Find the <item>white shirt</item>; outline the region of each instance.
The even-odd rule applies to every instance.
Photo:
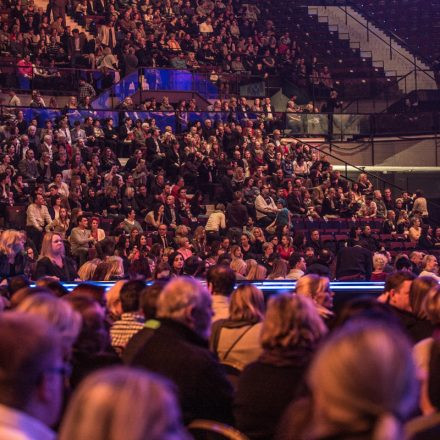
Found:
[[[293,269],[287,274],[286,279],[293,280],[297,280],[303,276],[304,276],[304,272],[299,269]]]
[[[55,433],[40,421],[22,412],[0,404],[0,439],[5,440],[55,440]]]
[[[225,215],[222,211],[213,211],[215,212],[211,213],[206,224],[205,229],[207,231],[211,231],[218,232],[220,228],[225,230],[226,226],[226,222]]]
[[[268,204],[264,198],[261,194],[256,197],[255,201],[255,205],[257,221],[264,217],[269,213],[278,211],[277,207],[275,203],[271,197],[269,197],[270,200]]]

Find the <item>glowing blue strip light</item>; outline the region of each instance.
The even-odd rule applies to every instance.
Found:
[[[366,291],[374,293],[382,292],[384,287],[384,282],[336,282],[338,281],[330,283],[331,290],[336,292],[339,291]],[[280,280],[282,281],[260,281],[248,282],[252,284],[264,291],[274,291],[291,290],[295,289],[296,281]],[[103,287],[107,290],[113,286],[116,282],[89,282],[89,283],[98,285]],[[79,283],[70,282],[68,283],[62,283],[67,290],[72,291]],[[146,283],[151,285],[151,281]]]

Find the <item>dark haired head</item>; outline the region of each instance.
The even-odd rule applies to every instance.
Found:
[[[217,265],[212,267],[208,270],[207,277],[207,281],[208,287],[212,294],[217,294],[229,297],[232,293],[234,289],[236,281],[236,277],[234,271],[227,266],[223,265]]]
[[[135,312],[140,311],[140,295],[142,291],[145,287],[145,282],[140,280],[132,280],[126,282],[122,287],[120,293],[121,308],[124,313]]]

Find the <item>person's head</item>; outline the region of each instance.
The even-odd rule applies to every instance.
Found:
[[[438,263],[437,259],[435,255],[425,255],[423,258],[422,262],[422,266],[423,270],[429,272],[436,273],[438,269]]]
[[[12,229],[6,230],[0,235],[0,252],[8,257],[14,257],[18,254],[23,251],[24,247],[25,241],[22,234],[18,231]]]
[[[423,304],[423,308],[425,312],[427,317],[431,323],[437,327],[440,326],[440,286],[437,285],[430,289],[426,296]]]
[[[0,403],[4,405],[24,412],[49,426],[53,425],[58,419],[62,405],[63,376],[67,373],[63,364],[61,344],[59,333],[42,317],[16,312],[8,312],[0,315]]]
[[[409,296],[411,285],[415,277],[412,273],[404,271],[401,271],[390,274],[386,279],[384,291],[388,296],[390,304],[395,307],[399,309],[407,311],[411,311],[410,301]]]
[[[104,308],[106,304],[106,295],[105,288],[99,285],[85,282],[79,284],[72,290],[71,294],[64,298],[65,299],[71,298],[73,296],[83,296],[91,299],[95,301]]]
[[[425,300],[427,295],[429,291],[438,285],[438,282],[433,277],[427,276],[422,276],[417,278],[412,282],[409,294],[409,300],[411,309],[414,315],[421,319],[426,319],[426,312],[424,306]]]
[[[265,307],[263,293],[256,287],[250,284],[246,284],[238,287],[231,295],[229,307],[230,319],[234,321],[246,321],[252,323],[256,323],[263,320]]]
[[[27,314],[42,317],[58,331],[61,339],[63,359],[68,359],[73,345],[79,333],[81,326],[81,316],[76,312],[72,308],[67,302],[49,293],[38,293],[29,296],[22,301],[15,310]]]
[[[159,224],[158,232],[160,236],[166,236],[167,232],[167,225],[163,224],[161,224],[160,226]]]
[[[401,257],[396,259],[395,262],[394,266],[396,271],[405,271],[412,272],[412,264],[408,257],[405,255]]]
[[[305,272],[306,268],[306,263],[304,257],[300,254],[296,253],[293,253],[289,258],[289,265],[291,269],[296,269]]]
[[[155,269],[153,278],[156,280],[159,279],[168,279],[170,276],[171,270],[170,265],[166,262],[160,262],[156,265],[156,269]]]
[[[351,322],[333,334],[313,359],[308,375],[307,381],[312,393],[313,411],[317,418],[315,422],[319,424],[323,430],[322,435],[366,431],[372,431],[370,439],[398,439],[403,437],[400,431],[399,420],[404,420],[414,408],[417,398],[417,383],[410,345],[403,334],[399,330],[378,322],[360,320]]]
[[[228,297],[231,295],[234,289],[236,281],[236,277],[234,271],[226,265],[217,265],[210,268],[207,273],[207,286],[212,295],[222,295]]]
[[[297,294],[311,298],[315,303],[321,306],[331,309],[333,305],[333,297],[334,295],[330,288],[329,279],[325,277],[321,277],[317,275],[313,274],[309,274],[302,277],[297,281],[295,291]]]
[[[122,313],[122,310],[120,298],[120,292],[122,288],[126,281],[120,280],[113,285],[107,292],[106,299],[106,305],[109,312],[115,319],[119,318]]]
[[[189,439],[180,422],[180,414],[176,399],[172,392],[169,384],[162,378],[146,371],[120,366],[101,370],[91,375],[84,380],[74,394],[67,409],[59,434],[59,440],[82,439],[104,440],[109,438],[109,432],[113,438],[139,439],[146,438],[153,440],[171,440],[179,438],[184,440]]]
[[[83,215],[79,215],[77,218],[77,223],[79,228],[86,229],[88,226],[88,219],[87,217]]]
[[[388,261],[387,257],[384,255],[380,253],[375,253],[373,256],[373,267],[375,271],[383,271],[383,270],[386,265]]]
[[[141,292],[145,287],[145,282],[138,280],[130,280],[125,283],[122,287],[120,291],[120,296],[121,306],[123,313],[136,312],[140,311],[140,296]]]
[[[141,291],[140,296],[140,307],[143,313],[146,320],[156,318],[157,310],[157,303],[159,296],[166,284],[165,282],[161,281],[156,281],[151,285],[146,287]]]
[[[64,257],[65,252],[64,243],[62,237],[58,233],[52,232],[47,232],[43,238],[41,250],[39,260],[46,257],[52,260],[58,257]]]
[[[171,268],[171,271],[176,274],[180,274],[183,272],[184,260],[183,255],[179,252],[174,252],[170,254],[168,258],[168,262]]]
[[[264,350],[274,350],[289,351],[296,348],[301,349],[314,349],[327,331],[325,325],[316,310],[311,300],[305,297],[284,293],[272,297],[269,299],[261,333],[261,344]]]
[[[423,256],[422,252],[417,251],[413,251],[410,255],[410,261],[417,267],[421,267],[423,258]]]
[[[157,316],[160,318],[167,318],[175,320],[185,325],[190,328],[201,337],[205,339],[209,338],[212,314],[212,302],[210,293],[201,283],[194,279],[183,277],[179,277],[170,281],[164,288],[159,296],[157,307]]]

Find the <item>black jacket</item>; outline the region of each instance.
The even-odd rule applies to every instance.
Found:
[[[336,272],[336,279],[345,276],[359,275],[364,276],[366,280],[370,279],[372,271],[372,255],[369,250],[359,246],[352,247],[346,247],[341,249],[337,255]]]
[[[275,429],[285,410],[293,399],[304,391],[303,377],[307,367],[307,363],[292,365],[279,366],[260,361],[248,365],[241,374],[234,402],[234,416],[236,420],[236,427],[252,440],[273,438]]]
[[[208,342],[199,337],[194,331],[182,324],[170,319],[160,319],[160,326],[137,353],[130,365],[146,368],[151,371],[158,373],[173,381],[177,386],[179,400],[185,424],[195,419],[208,419],[228,423],[232,423],[232,387],[226,378],[222,368],[208,348]]]
[[[71,259],[66,257],[64,260],[64,264],[63,268],[61,268],[55,264],[49,259],[49,258],[45,257],[39,260],[38,260],[35,273],[35,279],[37,279],[46,276],[53,276],[58,277],[60,281],[72,281],[78,278],[74,264]]]
[[[243,204],[237,201],[233,201],[233,202],[229,204],[226,211],[226,216],[228,227],[236,227],[241,228],[246,225],[249,217],[247,209]]]
[[[26,269],[28,265],[28,259],[24,254],[20,254],[16,255],[13,265],[9,264],[8,258],[6,254],[0,253],[0,281],[6,278],[13,277],[11,276],[21,275],[25,274]]]

